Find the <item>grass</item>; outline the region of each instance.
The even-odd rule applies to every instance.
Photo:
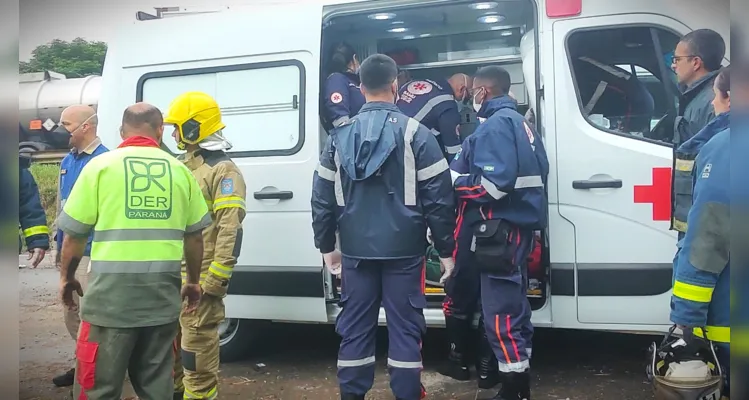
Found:
[[[38,186],[42,205],[45,211],[47,219],[47,224],[50,229],[50,243],[53,248],[54,244],[52,238],[55,233],[51,231],[51,227],[56,217],[57,210],[56,209],[57,187],[59,176],[60,164],[54,163],[48,164],[31,164],[30,171],[35,179]]]

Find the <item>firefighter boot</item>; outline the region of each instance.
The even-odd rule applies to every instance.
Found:
[[[341,400],[363,400],[365,399],[365,395],[345,394],[342,393],[341,396]]]
[[[470,380],[470,372],[465,360],[465,355],[467,338],[470,333],[470,320],[467,319],[463,320],[448,315],[445,319],[447,332],[450,343],[451,349],[446,362],[438,368],[438,372],[442,375],[461,381],[466,381]]]
[[[514,372],[501,374],[501,378],[502,386],[498,394],[492,400],[530,400],[530,375],[528,371],[520,373]]]
[[[423,384],[421,384],[421,388],[420,395],[419,399],[422,400],[426,398],[427,397],[427,393],[425,388]],[[396,398],[396,400],[402,400],[404,399],[399,398]]]
[[[482,315],[479,320],[478,331],[479,345],[476,369],[478,377],[478,387],[481,389],[492,389],[500,382],[497,359],[489,343],[484,324]]]

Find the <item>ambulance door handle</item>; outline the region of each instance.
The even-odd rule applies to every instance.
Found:
[[[256,191],[258,192],[254,192],[254,198],[258,200],[278,199],[279,200],[288,200],[293,198],[293,191],[270,191],[266,192],[260,191]]]
[[[612,179],[610,180],[577,180],[572,182],[573,189],[588,189],[611,188],[622,188],[622,180],[618,179]]]

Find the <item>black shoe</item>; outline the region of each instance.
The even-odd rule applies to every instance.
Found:
[[[466,349],[466,345],[470,332],[470,320],[459,319],[452,317],[445,318],[447,332],[451,347],[447,361],[438,367],[438,372],[442,375],[461,381],[465,381],[470,380],[470,372],[464,356]]]
[[[184,396],[184,392],[175,392],[173,395],[173,400],[183,400]]]
[[[492,400],[530,400],[530,375],[528,371],[520,373],[505,373],[501,374],[502,387],[497,395]]]
[[[421,384],[420,396],[419,399],[425,399],[427,394],[426,391],[426,390],[423,384]],[[403,400],[405,399],[397,398],[395,399],[398,400]],[[363,400],[363,397],[362,398]]]
[[[481,389],[493,389],[500,381],[497,360],[487,338],[483,322],[483,317],[479,319],[478,332],[479,343],[476,369],[478,377],[478,387]]]
[[[363,400],[365,399],[365,395],[346,394],[342,393],[341,394],[341,400]]]
[[[56,377],[52,379],[53,384],[58,387],[66,387],[74,385],[75,373],[75,369],[71,369],[65,373]]]

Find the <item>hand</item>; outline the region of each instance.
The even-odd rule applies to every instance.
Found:
[[[78,307],[74,301],[72,295],[75,290],[79,297],[83,297],[83,291],[80,283],[77,279],[73,278],[72,280],[62,280],[60,289],[61,297],[64,305],[68,307],[68,310],[75,311]]]
[[[430,228],[427,228],[426,237],[427,241],[429,244],[433,244],[433,241],[431,232]]]
[[[185,298],[187,300],[187,304],[183,310],[187,313],[191,313],[195,311],[198,307],[200,300],[202,296],[202,290],[199,284],[191,284],[187,283],[182,286],[181,293],[181,297],[184,302]]]
[[[326,266],[331,274],[337,276],[341,275],[342,263],[342,256],[339,250],[335,250],[329,253],[323,254],[323,258],[325,266]]]
[[[31,260],[32,266],[32,268],[36,268],[39,264],[44,258],[46,251],[43,249],[39,248],[29,249],[27,260]]]
[[[452,257],[444,258],[440,258],[440,268],[443,273],[440,279],[440,284],[444,284],[451,276],[455,266],[455,262]]]

